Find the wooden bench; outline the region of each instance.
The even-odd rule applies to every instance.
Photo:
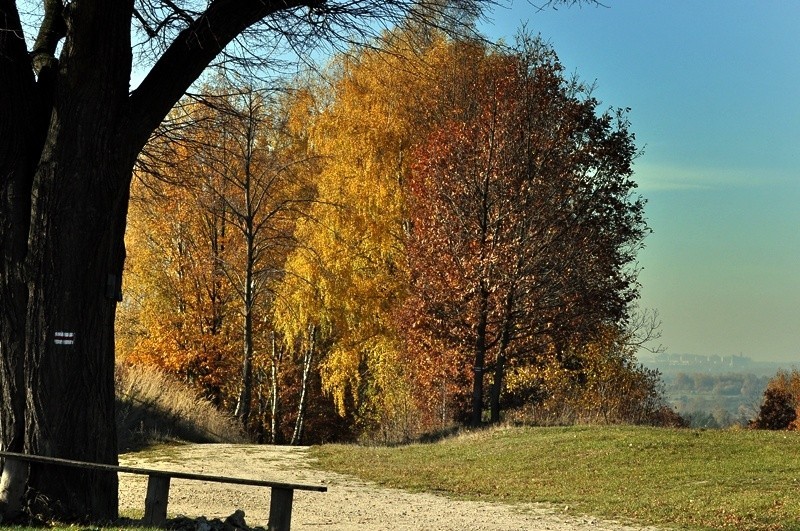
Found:
[[[290,531],[291,515],[294,490],[326,492],[328,487],[316,485],[288,483],[171,471],[128,467],[87,462],[19,453],[0,451],[0,457],[8,461],[14,460],[95,470],[148,476],[148,481],[143,522],[147,525],[161,526],[166,520],[169,487],[171,478],[231,484],[271,487],[269,519],[267,527],[269,531]]]

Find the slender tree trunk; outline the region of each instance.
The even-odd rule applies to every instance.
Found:
[[[254,351],[253,317],[252,306],[252,290],[248,286],[245,293],[244,338],[244,346],[241,389],[236,410],[236,416],[240,418],[243,427],[247,432],[249,425],[251,409],[252,395],[253,367],[252,362]],[[250,268],[248,268],[248,281],[251,276]]]
[[[506,359],[504,349],[502,349],[498,355],[494,368],[494,375],[492,385],[490,389],[490,423],[495,424],[500,422],[500,400],[504,376]]]
[[[308,334],[308,342],[303,359],[303,365],[301,385],[301,392],[298,404],[298,409],[291,445],[297,445],[301,444],[307,405],[307,393],[309,382],[309,377],[316,345],[316,336],[317,334],[315,325],[309,325]]]
[[[271,409],[270,432],[270,436],[272,444],[280,444],[282,440],[280,433],[280,414],[279,371],[283,355],[283,348],[278,349],[275,331],[271,335],[272,345],[271,368]]]
[[[251,195],[252,191],[251,164],[254,133],[253,116],[252,112],[248,115],[247,142],[247,151],[245,159],[245,170],[243,188],[245,199],[245,209],[243,217],[243,231],[246,241],[245,283],[243,304],[245,313],[244,332],[244,353],[241,390],[236,414],[240,417],[244,430],[248,431],[252,394],[252,365],[254,349],[253,324],[253,314],[255,307],[256,290],[255,283],[256,253],[256,230],[254,225],[255,215],[253,203]]]
[[[489,293],[487,289],[482,286],[480,291],[478,323],[476,333],[475,357],[473,368],[474,377],[473,384],[471,427],[479,427],[482,422],[482,417],[484,386],[484,369],[487,346],[488,297]]]
[[[498,353],[494,368],[494,375],[492,385],[490,389],[490,423],[500,423],[500,401],[505,373],[506,358],[506,354],[511,338],[513,323],[512,313],[515,302],[514,292],[516,292],[512,286],[509,290],[505,300],[504,315],[501,335],[498,347]]]

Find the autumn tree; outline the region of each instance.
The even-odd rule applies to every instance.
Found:
[[[764,392],[762,402],[757,417],[751,422],[751,426],[758,429],[769,429],[773,430],[788,429],[797,430],[800,426],[797,420],[800,416],[800,371],[793,369],[789,371],[780,371],[770,379]]]
[[[270,67],[271,51],[288,42],[295,47],[369,33],[372,28],[425,13],[419,7],[429,2],[413,0],[304,1],[268,0],[229,0],[164,2],[46,1],[37,6],[22,4],[39,24],[30,40],[16,1],[0,1],[0,124],[3,146],[0,152],[0,281],[3,300],[0,327],[2,407],[2,444],[8,450],[110,463],[118,461],[114,424],[114,320],[125,254],[123,242],[132,171],[137,156],[153,131],[188,88],[221,53],[224,63]],[[25,486],[60,508],[58,512],[105,519],[117,516],[117,479],[114,473],[32,465],[3,468],[5,513],[14,513]],[[136,61],[146,71],[140,85],[130,91],[134,52],[145,54]],[[476,0],[462,4],[477,11],[484,2]]]
[[[670,420],[671,409],[666,405],[660,373],[656,370],[646,368],[636,361],[636,345],[628,340],[628,332],[611,326],[600,329],[594,338],[572,346],[565,352],[548,351],[539,356],[538,363],[514,367],[509,373],[505,402],[526,409],[531,418],[544,422],[572,423],[577,422],[601,423],[660,424]],[[525,404],[525,397],[538,396],[534,404]]]
[[[125,351],[128,363],[152,363],[183,379],[240,418],[243,428],[261,437],[268,423],[271,442],[278,441],[280,384],[286,379],[280,370],[293,368],[284,362],[285,343],[277,340],[271,317],[276,287],[283,277],[285,256],[295,247],[294,226],[313,193],[301,138],[293,138],[288,122],[285,90],[256,90],[219,77],[197,94],[182,101],[140,157],[127,238],[130,256],[126,288],[134,302],[126,302],[118,328],[124,334],[140,328],[139,335]],[[200,320],[193,311],[199,302],[212,313]],[[160,292],[181,303],[172,306],[160,304]],[[300,373],[306,383],[311,365],[305,363]],[[299,399],[302,413],[307,394],[301,391]],[[298,414],[300,434],[304,415]],[[167,258],[177,254],[183,258],[179,261]],[[269,420],[265,402],[271,402]],[[160,253],[151,250],[156,241]],[[180,285],[170,279],[185,279]],[[250,418],[255,405],[257,416]],[[208,322],[214,326],[196,326]],[[232,370],[238,362],[241,370]]]
[[[253,390],[253,368],[257,321],[267,322],[276,284],[282,276],[284,259],[294,246],[294,225],[304,205],[310,201],[312,190],[302,166],[307,162],[305,154],[298,152],[285,124],[286,119],[277,100],[269,102],[269,96],[250,88],[236,89],[232,84],[225,84],[214,94],[206,94],[203,99],[210,108],[211,120],[197,122],[217,133],[211,143],[205,143],[196,155],[203,170],[214,176],[209,182],[214,201],[222,203],[224,216],[236,235],[231,240],[239,243],[236,250],[228,252],[219,264],[238,297],[242,326],[242,366],[240,390],[235,412],[246,429],[249,425]]]
[[[523,37],[520,49],[510,53],[487,53],[478,65],[478,74],[469,79],[470,106],[465,106],[463,115],[442,123],[417,152],[411,175],[412,204],[408,253],[413,295],[407,304],[413,308],[411,326],[429,347],[438,342],[444,350],[434,354],[456,364],[462,380],[468,367],[471,374],[471,399],[462,394],[460,407],[472,425],[480,424],[485,396],[485,374],[491,371],[491,421],[499,421],[501,392],[507,365],[529,363],[547,348],[561,350],[580,337],[590,338],[601,325],[626,322],[629,304],[637,297],[636,270],[630,267],[647,231],[643,215],[644,201],[634,195],[631,164],[636,151],[624,111],[598,112],[598,104],[586,86],[566,77],[554,52],[542,43]]]
[[[381,50],[365,49],[337,56],[327,70],[302,93],[296,94],[296,127],[306,132],[310,152],[315,157],[317,198],[307,217],[300,221],[296,237],[300,244],[287,261],[287,273],[278,298],[276,324],[291,345],[315,332],[323,386],[335,398],[341,414],[353,414],[362,432],[390,441],[418,432],[421,421],[413,389],[417,384],[404,355],[404,330],[398,329],[395,313],[408,291],[404,240],[407,232],[407,178],[415,147],[439,121],[458,112],[468,90],[460,80],[474,62],[470,57],[483,54],[484,44],[466,40],[457,45],[444,32],[411,24],[382,35],[375,45]]]
[[[286,262],[286,276],[279,292],[275,316],[276,325],[289,345],[300,350],[307,363],[319,363],[325,389],[334,396],[343,415],[348,403],[361,411],[361,420],[365,422],[371,401],[388,398],[392,384],[401,385],[403,378],[390,378],[387,373],[398,366],[392,359],[397,353],[397,340],[389,318],[390,310],[403,286],[401,231],[404,196],[400,185],[403,163],[403,147],[407,143],[406,122],[398,115],[396,90],[386,83],[392,59],[373,52],[365,52],[355,57],[341,55],[330,69],[333,87],[312,85],[299,102],[298,126],[307,132],[309,149],[317,161],[316,198],[305,217],[299,221],[296,234],[299,244]]]
[[[179,163],[160,169],[160,179],[144,178],[137,180],[133,188],[129,224],[126,237],[131,256],[126,266],[126,297],[118,312],[119,355],[126,363],[154,365],[188,383],[219,406],[225,405],[231,393],[228,375],[235,366],[232,362],[236,357],[234,334],[236,330],[235,293],[220,266],[232,249],[228,242],[230,229],[221,204],[209,191],[207,179],[198,174],[197,166],[187,164],[185,156]],[[203,187],[189,187],[183,179],[191,179]],[[187,153],[180,146],[177,151]]]

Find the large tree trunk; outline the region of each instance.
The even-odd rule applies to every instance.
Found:
[[[28,291],[23,266],[27,251],[32,179],[36,161],[36,147],[41,145],[41,115],[35,111],[34,97],[36,85],[24,41],[12,37],[23,31],[16,10],[5,2],[0,2],[0,405],[0,444],[4,450],[22,451],[24,446],[24,408],[25,394],[24,379],[25,321]],[[7,504],[8,500],[3,496],[0,502]]]
[[[89,73],[63,75],[62,84],[81,83],[86,89],[66,91],[56,101],[46,143],[34,178],[27,266],[29,294],[25,340],[26,433],[25,452],[115,464],[117,460],[114,399],[114,315],[120,294],[124,249],[123,241],[132,163],[121,129],[127,93],[119,83],[117,92],[99,82],[92,85]],[[32,464],[28,487],[62,504],[57,513],[100,518],[117,517],[117,479],[114,473],[82,472]]]
[[[124,252],[123,237],[133,156],[130,138],[125,137],[130,66],[130,11],[133,2],[82,4],[80,17],[50,9],[32,61],[39,78],[34,81],[31,62],[14,55],[21,44],[8,39],[0,44],[3,139],[11,149],[0,154],[2,249],[2,313],[0,323],[2,445],[8,450],[116,464],[117,458],[114,410],[114,314],[119,293]],[[109,519],[117,516],[117,481],[115,473],[80,472],[42,465],[31,465],[26,487],[40,500],[48,500],[57,515]],[[1,508],[6,515],[14,512],[25,475],[8,466],[3,471]],[[67,36],[59,64],[51,55],[61,32]],[[11,66],[28,69],[28,73],[10,72]],[[120,36],[108,39],[106,33]]]
[[[37,175],[28,265],[31,271],[26,334],[26,410],[25,451],[29,453],[117,464],[114,391],[114,344],[113,327],[124,256],[123,238],[130,172],[128,162],[104,161],[102,154],[117,151],[109,146],[89,156],[81,156],[80,140],[63,139],[53,153],[47,153]],[[31,465],[29,487],[51,500],[58,500],[63,506],[57,508],[57,514],[115,519],[117,512],[117,474],[58,469],[45,465]]]
[[[5,450],[21,452],[24,448],[24,412],[25,394],[24,375],[25,319],[27,308],[27,286],[25,282],[23,265],[27,251],[27,239],[30,216],[30,192],[34,162],[29,146],[37,143],[35,123],[30,96],[35,88],[33,72],[24,68],[27,54],[23,41],[11,38],[15,31],[21,31],[19,18],[4,5],[0,5],[0,103],[0,446]],[[5,464],[0,485],[0,514],[14,516],[21,508],[21,497],[27,477],[27,467]]]
[[[2,333],[3,350],[2,393],[3,447],[35,454],[115,464],[117,460],[114,399],[114,314],[119,293],[124,251],[123,240],[131,162],[102,160],[117,149],[92,146],[92,156],[81,152],[92,143],[53,124],[50,137],[67,137],[53,142],[54,148],[45,150],[34,180],[31,226],[25,268],[28,291],[26,298],[21,292],[13,271],[4,270],[3,286],[14,292],[7,300],[14,305],[4,306]],[[58,500],[57,514],[110,519],[117,515],[117,475],[93,472],[78,473],[73,469],[58,469],[44,465],[31,465],[28,486],[41,499]],[[4,469],[4,484],[25,481],[24,476],[8,477],[13,469]],[[4,498],[5,509],[13,513],[19,500]],[[18,487],[12,487],[5,494],[20,492]]]

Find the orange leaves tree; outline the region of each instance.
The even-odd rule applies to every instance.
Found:
[[[680,423],[680,418],[667,406],[663,396],[663,385],[658,370],[645,368],[636,361],[637,342],[630,335],[630,331],[611,326],[602,327],[590,340],[570,345],[566,351],[558,351],[553,348],[539,354],[537,363],[510,367],[506,387],[510,402],[514,402],[525,420],[546,424],[570,424],[575,422],[652,424],[659,425]],[[521,400],[533,396],[536,400]]]
[[[227,375],[232,370],[236,344],[228,340],[236,329],[231,318],[234,294],[219,265],[228,249],[224,244],[227,222],[219,209],[206,207],[204,203],[215,204],[210,196],[187,186],[152,179],[136,182],[133,187],[130,221],[126,236],[131,257],[126,266],[126,297],[120,307],[117,328],[119,358],[128,363],[143,363],[153,365],[189,383],[218,405],[223,405],[231,392]],[[173,168],[161,168],[161,177],[179,179],[179,172],[192,175],[192,167],[184,162]]]
[[[299,245],[289,257],[276,308],[276,325],[288,339],[305,337],[313,327],[317,334],[322,385],[334,398],[341,414],[353,414],[361,432],[387,439],[409,437],[421,430],[420,404],[413,399],[427,385],[405,357],[406,330],[395,318],[409,288],[405,243],[408,227],[408,175],[416,147],[436,124],[459,111],[469,90],[460,80],[466,70],[480,64],[474,59],[485,54],[485,46],[477,42],[455,43],[440,32],[408,27],[385,33],[376,45],[386,52],[366,50],[337,57],[325,73],[324,82],[312,83],[297,99],[297,126],[306,132],[308,148],[317,162],[315,178],[317,197],[306,218],[300,220],[296,235]]]
[[[416,161],[410,175],[411,204],[408,249],[411,291],[405,315],[414,333],[412,349],[421,360],[449,360],[451,377],[458,383],[454,397],[457,415],[477,426],[482,420],[485,374],[491,373],[490,420],[499,421],[501,392],[507,367],[537,363],[538,356],[554,346],[558,351],[580,338],[589,338],[606,324],[625,325],[629,305],[637,296],[636,270],[631,265],[648,231],[643,215],[644,201],[635,195],[631,164],[636,152],[624,110],[598,112],[599,104],[584,85],[565,77],[554,51],[539,42],[523,37],[518,51],[483,55],[467,81],[470,98],[453,117],[442,122],[416,151]]]
[[[791,371],[780,370],[768,383],[764,393],[757,417],[751,423],[752,427],[758,429],[769,429],[776,430],[785,429],[796,430],[800,429],[799,415],[800,411],[800,371],[794,367]]]
[[[263,403],[265,396],[254,397],[255,379],[274,388],[266,395],[277,396],[278,375],[265,377],[283,351],[274,347],[271,315],[276,285],[282,280],[284,259],[294,246],[294,225],[314,191],[307,180],[306,163],[289,131],[283,105],[267,93],[221,81],[205,88],[198,101],[189,100],[173,113],[168,134],[152,139],[141,161],[140,179],[135,183],[128,240],[132,257],[128,265],[129,301],[124,304],[119,327],[123,339],[121,352],[130,363],[152,363],[193,384],[218,404],[236,412],[245,429],[262,428],[263,417],[251,423],[251,408],[254,402]]]

